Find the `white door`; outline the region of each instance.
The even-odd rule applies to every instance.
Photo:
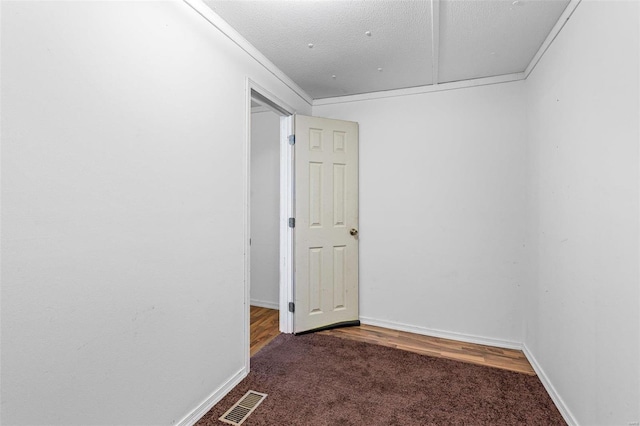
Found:
[[[327,327],[359,324],[358,297],[358,124],[353,122],[295,115],[295,218],[294,239],[294,332],[298,333]]]

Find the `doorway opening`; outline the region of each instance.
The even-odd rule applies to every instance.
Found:
[[[249,358],[281,332],[291,332],[292,317],[288,310],[288,303],[291,299],[289,288],[292,278],[292,231],[288,226],[288,219],[292,214],[293,180],[292,149],[288,142],[288,136],[291,132],[293,110],[253,82],[248,80],[248,98],[247,173],[246,246],[245,264],[246,316],[247,367]]]

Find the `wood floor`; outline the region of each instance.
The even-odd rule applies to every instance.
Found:
[[[368,325],[362,325],[358,327],[349,327],[320,332],[321,333],[343,338],[382,345],[425,355],[461,361],[523,373],[530,375],[536,375],[522,351],[462,342],[458,341],[415,334]]]
[[[362,325],[358,327],[349,327],[319,332],[327,335],[391,347],[430,356],[449,359],[498,368],[530,375],[536,375],[522,351],[468,343],[452,340],[432,337],[367,325]],[[270,309],[251,306],[251,357],[279,334],[279,311]]]
[[[279,311],[277,310],[253,306],[250,306],[250,355],[252,356],[269,343],[275,337],[280,334],[279,327]]]

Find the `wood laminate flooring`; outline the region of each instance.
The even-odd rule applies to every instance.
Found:
[[[277,310],[254,306],[250,306],[250,356],[252,356],[269,343],[274,338],[280,334],[279,327],[279,311]]]
[[[393,330],[369,325],[362,325],[358,327],[346,327],[321,332],[321,333],[343,338],[382,345],[425,355],[472,363],[532,375],[537,375],[521,350],[507,349],[440,338]]]
[[[362,325],[357,327],[347,327],[324,331],[319,333],[337,337],[386,346],[430,356],[449,359],[498,368],[530,375],[536,375],[522,351],[469,343],[399,331],[368,325]],[[279,334],[279,311],[270,309],[251,306],[251,357]]]

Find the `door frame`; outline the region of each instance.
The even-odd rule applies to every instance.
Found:
[[[281,333],[293,333],[293,313],[289,312],[288,307],[289,302],[293,300],[293,229],[288,227],[288,217],[294,217],[294,167],[293,163],[294,157],[293,146],[289,144],[288,136],[293,134],[293,127],[295,110],[263,87],[248,77],[246,83],[246,130],[244,148],[244,275],[244,290],[245,310],[244,314],[245,332],[245,348],[247,372],[249,368],[250,352],[250,314],[251,262],[250,256],[251,250],[250,238],[251,233],[251,100],[255,97],[267,104],[280,115],[280,139],[279,143],[280,157],[280,181],[279,248],[279,326]]]

